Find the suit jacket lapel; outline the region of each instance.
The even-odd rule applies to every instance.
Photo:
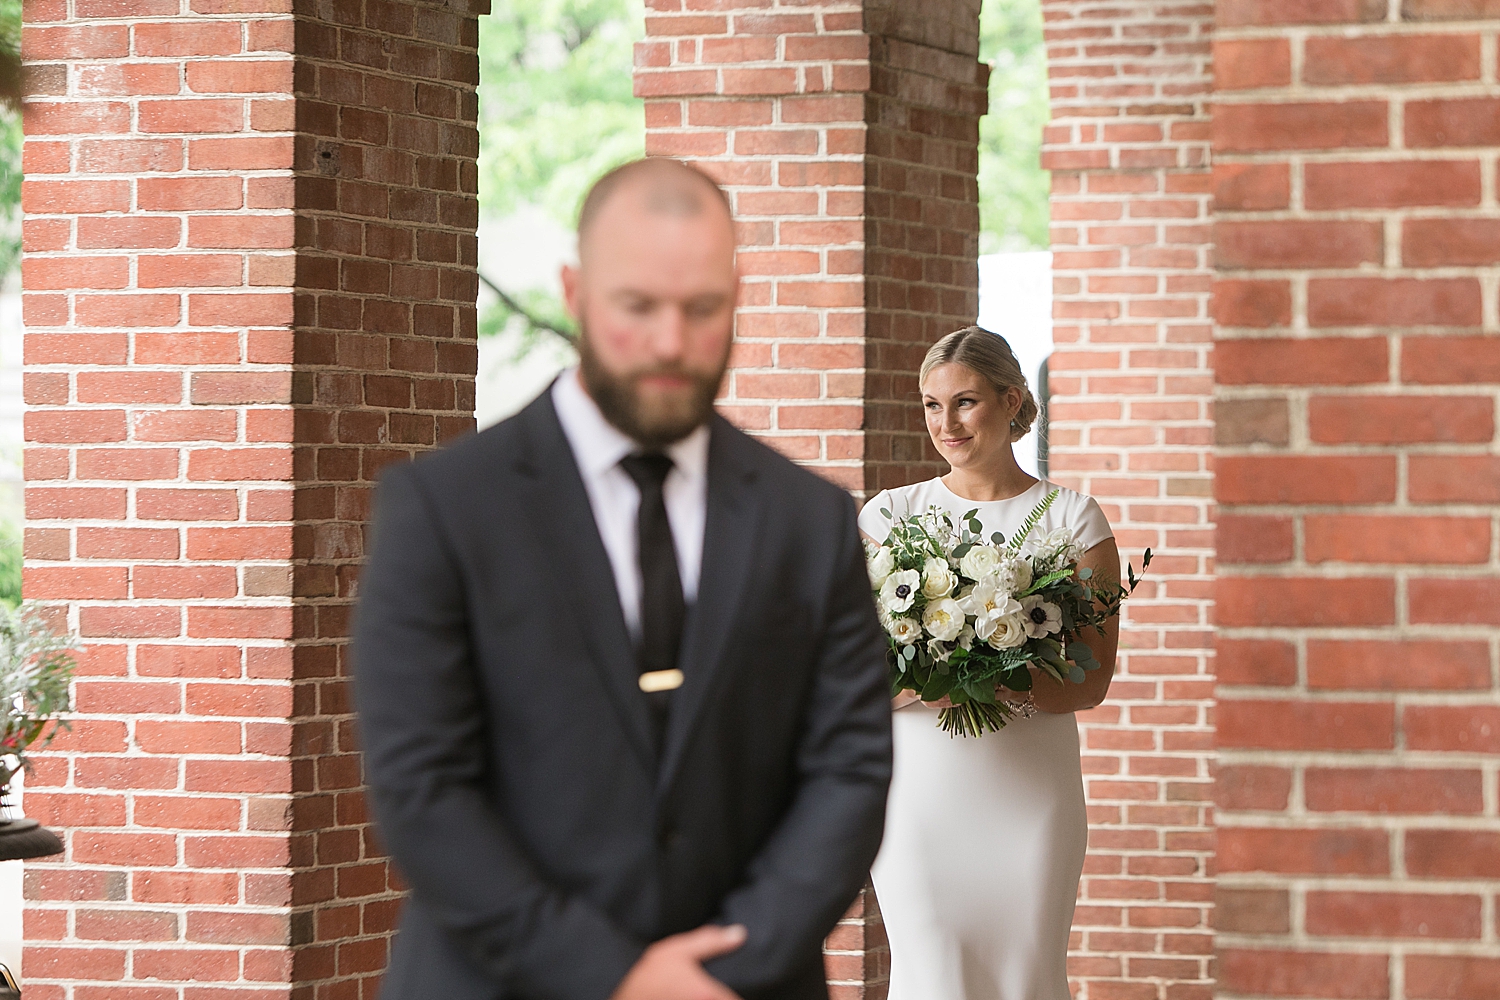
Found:
[[[598,670],[634,746],[649,770],[657,767],[648,707],[638,687],[638,669],[614,581],[614,577],[576,461],[558,419],[548,390],[524,411],[531,447],[518,464],[521,471],[537,480],[531,503],[534,522],[546,535],[549,551],[556,555],[552,565],[543,569],[557,579],[559,592],[581,613],[569,617],[582,631],[592,655],[590,662]]]
[[[740,453],[738,435],[725,420],[716,416],[712,425],[708,466],[705,534],[698,597],[685,629],[679,661],[686,679],[675,695],[669,720],[658,781],[659,791],[670,786],[699,715],[711,696],[724,660],[724,646],[733,630],[736,613],[752,567],[756,529],[761,507],[759,494],[754,488],[756,473]]]

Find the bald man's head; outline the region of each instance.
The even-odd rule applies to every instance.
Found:
[[[580,329],[580,378],[608,421],[646,447],[660,447],[684,437],[711,417],[713,401],[727,365],[738,289],[733,222],[725,195],[710,178],[679,161],[658,158],[631,162],[602,177],[587,196],[579,220],[578,266],[564,266],[562,278],[565,300]]]
[[[728,198],[718,184],[701,171],[678,160],[662,157],[649,157],[624,164],[603,175],[590,189],[580,211],[577,230],[580,260],[584,254],[599,218],[616,200],[630,202],[629,207],[653,215],[687,218],[713,213],[722,218],[732,232],[733,224]]]

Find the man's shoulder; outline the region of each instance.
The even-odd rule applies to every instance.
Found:
[[[401,466],[399,474],[426,489],[445,495],[456,495],[468,490],[494,486],[515,472],[522,470],[535,452],[535,424],[545,415],[535,412],[545,403],[548,393],[544,394],[515,414],[487,428],[461,437],[441,447],[419,455],[411,462]]]

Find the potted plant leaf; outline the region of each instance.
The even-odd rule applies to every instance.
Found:
[[[40,608],[27,602],[14,609],[0,603],[0,860],[39,857],[62,852],[63,846],[59,838],[34,820],[12,815],[12,782],[17,774],[30,767],[30,754],[46,746],[62,730],[70,726],[61,716],[70,709],[70,685],[75,667],[71,638],[55,632]]]

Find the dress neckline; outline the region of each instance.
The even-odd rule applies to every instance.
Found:
[[[961,504],[974,504],[985,506],[1013,503],[1028,496],[1046,484],[1046,480],[1039,479],[1021,493],[1014,496],[991,501],[980,501],[962,497],[948,487],[940,475],[932,480],[940,490]]]

